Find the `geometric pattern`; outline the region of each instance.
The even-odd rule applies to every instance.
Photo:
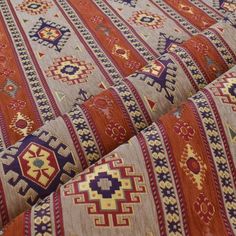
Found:
[[[147,143],[147,148],[142,149],[144,156],[148,156],[153,164],[149,164],[146,157],[146,167],[149,174],[149,180],[152,188],[153,197],[157,206],[161,205],[165,213],[166,223],[166,228],[167,230],[166,235],[183,235],[184,233],[182,229],[181,222],[181,211],[180,207],[178,203],[178,196],[177,192],[175,188],[175,183],[174,178],[172,175],[171,168],[169,168],[169,159],[167,154],[165,150],[164,143],[161,136],[160,131],[155,123],[148,127],[143,131],[142,135],[144,139],[139,139],[141,147],[145,147]],[[150,174],[153,169],[155,173],[154,177],[157,181],[156,182],[153,180],[153,175]],[[157,188],[160,189],[159,194],[160,198],[158,197]],[[145,145],[142,145],[144,141]]]
[[[115,44],[112,50],[112,54],[126,60],[128,60],[130,55],[130,51],[125,49],[126,48],[124,48],[117,44]]]
[[[164,23],[164,18],[152,13],[144,11],[136,11],[138,12],[134,12],[132,16],[129,20],[130,21],[138,25],[139,25],[151,28],[151,29],[155,29],[163,27]]]
[[[29,117],[25,115],[20,112],[17,112],[15,116],[13,118],[10,125],[8,126],[15,132],[23,136],[27,136],[31,131],[34,123]]]
[[[32,15],[43,14],[45,14],[53,5],[52,3],[46,0],[25,0],[15,8],[19,11],[25,12]]]
[[[135,7],[137,3],[137,0],[112,0],[121,4],[123,4],[127,6]]]
[[[222,8],[227,11],[232,12],[236,12],[236,4],[233,0],[232,2],[224,1],[221,6],[221,8]]]
[[[3,89],[0,89],[0,91],[2,91],[6,93],[8,95],[13,98],[15,98],[16,95],[19,88],[19,87],[16,83],[16,82],[9,79],[7,79],[4,84],[3,87]]]
[[[66,83],[70,85],[82,83],[87,81],[87,77],[91,74],[94,68],[91,63],[87,63],[71,56],[66,56],[54,60],[54,64],[53,65],[49,67],[49,70],[45,72],[48,77],[51,77],[56,80],[59,80]]]
[[[182,47],[181,46],[177,46],[174,51],[170,52],[174,55],[175,59],[183,65],[183,67],[188,68],[188,72],[191,74],[188,77],[190,81],[195,88],[197,90],[198,90],[205,87],[207,84],[208,86],[208,82],[202,72],[199,68],[198,64],[197,64],[195,59],[193,59],[193,58],[189,52]]]
[[[146,66],[139,71],[132,75],[132,77],[136,77],[140,75],[139,79],[144,81],[149,85],[156,88],[157,92],[160,92],[164,91],[165,93],[165,97],[169,102],[174,103],[174,94],[173,96],[172,92],[176,91],[174,86],[176,82],[175,78],[176,76],[176,71],[177,69],[175,64],[172,60],[168,55],[169,54],[165,54]]]
[[[167,52],[172,50],[175,46],[180,44],[181,42],[182,44],[182,40],[179,38],[177,38],[172,35],[168,35],[165,33],[160,32],[158,40],[157,52],[158,51],[161,53],[159,54],[163,54]]]
[[[65,185],[63,189],[64,196],[67,197],[72,196],[75,204],[85,204],[87,207],[88,214],[94,215],[94,220],[95,226],[130,226],[130,217],[134,212],[134,205],[141,202],[140,194],[145,193],[146,189],[143,176],[135,173],[133,166],[125,166],[123,160],[116,154],[114,154],[102,159],[92,167],[88,168],[86,172],[78,176],[71,182]]]
[[[192,146],[190,144],[186,144],[186,145],[184,148],[184,150],[181,156],[180,165],[184,172],[197,187],[200,191],[203,187],[203,182],[205,178],[206,174],[207,167],[205,163],[203,162],[201,157],[194,151]]]
[[[175,124],[174,128],[175,132],[182,138],[186,141],[190,141],[194,135],[195,133],[195,131],[189,123],[188,125],[188,123],[181,120],[180,120]]]
[[[14,110],[14,111],[18,111],[24,109],[25,105],[26,107],[26,102],[18,99],[19,100],[11,100],[8,105],[8,108]]]
[[[53,48],[58,52],[60,52],[65,44],[68,40],[70,36],[71,35],[70,30],[65,27],[40,17],[39,20],[31,30],[29,33],[30,38],[34,41],[37,41],[38,43],[48,47],[49,48]]]
[[[229,160],[231,153],[224,147],[224,143],[225,139],[223,135],[221,135],[221,130],[216,121],[219,117],[216,117],[216,115],[212,110],[211,106],[209,104],[208,98],[206,98],[205,94],[200,92],[192,97],[192,99],[196,107],[199,112],[201,123],[202,123],[204,132],[203,135],[206,135],[208,140],[210,149],[210,153],[212,153],[212,159],[217,172],[219,181],[222,187],[221,195],[223,198],[223,203],[227,213],[229,220],[236,230],[236,204],[231,204],[236,202],[234,182],[233,182],[231,169],[229,165]]]
[[[59,168],[57,160],[55,156],[54,152],[36,143],[31,142],[23,151],[22,151],[18,157],[20,166],[21,166],[22,174],[23,176],[40,185],[44,188],[48,187],[48,186],[52,181],[59,171]]]
[[[221,97],[221,101],[225,104],[229,104],[232,106],[232,110],[236,112],[236,73],[232,72],[233,73],[228,73],[224,75],[222,79],[213,84],[213,87],[211,87],[211,91],[212,90],[214,95],[217,96]]]
[[[120,144],[123,143],[126,138],[126,133],[127,133],[124,127],[118,123],[112,122],[112,121],[106,126],[105,131],[106,135],[107,135],[116,142]]]
[[[215,209],[213,205],[208,199],[209,198],[205,197],[203,193],[200,193],[200,194],[197,199],[194,203],[194,209],[200,218],[204,223],[209,224],[211,220],[214,215],[215,211]]]
[[[64,183],[73,177],[74,177],[76,168],[73,155],[68,147],[55,137],[45,131],[37,131],[23,139],[23,140],[17,143],[4,153],[2,157],[3,169],[5,176],[7,182],[16,189],[16,191],[25,198],[29,205],[33,205],[40,199],[42,199],[57,189],[59,185]]]
[[[144,113],[144,108],[142,111],[140,108],[140,103],[137,102],[137,97],[136,99],[135,95],[129,87],[128,80],[125,84],[125,82],[122,82],[118,83],[113,87],[118,95],[122,101],[123,104],[128,112],[131,119],[133,123],[135,128],[137,131],[141,131],[148,126],[148,123],[150,123],[150,117]]]
[[[50,203],[50,198],[45,198],[45,199],[41,201],[33,207],[33,219],[34,219],[33,223],[34,227],[35,235],[41,236],[52,235],[53,230],[51,229],[53,228],[51,216]]]
[[[95,141],[89,125],[87,120],[86,119],[83,112],[78,107],[74,107],[68,114],[68,116],[72,122],[78,136],[80,143],[81,147],[83,151],[87,161],[84,163],[81,161],[82,168],[85,169],[87,166],[87,162],[91,165],[95,163],[100,157],[99,147]],[[81,157],[82,159],[82,154]]]

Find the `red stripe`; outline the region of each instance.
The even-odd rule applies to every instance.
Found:
[[[228,142],[227,143],[227,138],[222,121],[218,111],[217,108],[216,104],[211,94],[208,90],[204,89],[203,88],[203,92],[206,96],[210,104],[217,122],[220,132],[226,153],[232,175],[234,183],[234,186],[236,186],[236,168],[235,168],[233,159]]]
[[[177,25],[190,36],[192,36],[192,34],[188,31],[179,23],[178,22],[177,20],[176,20],[168,14],[157,4],[153,1],[152,0],[148,0],[161,11],[163,12],[166,17],[167,15],[167,18],[172,19],[175,23]]]
[[[55,192],[53,195],[53,209],[54,217],[55,233],[56,236],[61,236],[65,235],[64,230],[63,216],[61,200],[61,196],[60,191],[59,192]]]
[[[28,210],[24,213],[23,214],[24,230],[24,235],[27,236],[31,236],[31,210]]]
[[[171,144],[166,132],[165,128],[161,121],[160,120],[156,122],[156,123],[161,133],[163,139],[163,143],[165,147],[165,149],[167,153],[168,160],[171,166],[171,170],[174,177],[175,185],[178,195],[181,211],[183,217],[182,217],[184,229],[186,235],[189,235],[190,230],[187,221],[187,216],[186,211],[187,213],[186,205],[183,192],[182,191],[183,186],[181,186],[181,182],[180,177],[177,170],[177,165],[175,157],[173,151],[173,147],[172,149]]]
[[[3,226],[7,224],[9,221],[8,209],[7,207],[5,195],[4,190],[2,184],[1,177],[0,179],[0,212],[2,224]]]
[[[67,114],[66,114],[62,116],[63,120],[65,124],[68,129],[69,132],[74,145],[75,149],[77,153],[78,159],[79,159],[83,170],[87,168],[88,166],[87,160],[81,147],[80,142],[77,135],[71,122],[69,117],[68,118]]]

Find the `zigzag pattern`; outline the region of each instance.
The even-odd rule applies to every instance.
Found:
[[[227,104],[231,105],[232,109],[232,111],[236,112],[236,104],[235,106],[236,100],[236,73],[234,72],[230,72],[232,73],[228,73],[222,77],[222,79],[217,81],[217,83],[213,83],[213,85],[211,88],[212,91],[215,96],[217,96],[221,97],[221,101],[225,104]]]

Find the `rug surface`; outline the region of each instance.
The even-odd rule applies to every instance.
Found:
[[[17,229],[20,235],[122,235],[128,228],[127,235],[199,235],[200,230],[206,235],[235,235],[235,185],[231,185],[235,175],[235,145],[235,120],[233,116],[235,112],[236,34],[236,1],[209,0],[66,0],[0,0],[0,228],[26,210],[32,208],[12,222],[5,230],[10,236]],[[165,113],[178,106],[193,94],[191,99],[175,111],[161,117]],[[194,94],[219,77],[221,77],[200,93]],[[190,203],[192,193],[195,197],[194,204]],[[209,116],[207,105],[212,113],[212,121]],[[220,76],[233,67],[232,71]],[[141,135],[128,140],[143,131]],[[116,148],[118,150],[104,157]],[[171,195],[172,187],[176,195]],[[143,213],[145,217],[137,218]],[[169,177],[165,175],[168,169]]]
[[[197,33],[222,20],[229,20],[229,17],[225,17],[226,12],[232,11],[233,4],[228,4],[195,0],[190,1],[184,0],[179,1],[141,0],[112,0],[108,1],[94,0],[58,0],[0,0],[0,75],[1,79],[0,96],[0,125],[1,129],[0,136],[0,151],[13,144],[21,138],[31,133],[48,121],[70,110],[76,98],[80,98],[82,102],[117,82],[141,68],[174,45],[182,42]]]
[[[0,208],[0,219],[3,225],[16,216],[33,205],[39,200],[43,199],[58,188],[61,184],[65,183],[77,174],[96,162],[105,155],[127,141],[133,136],[148,126],[161,115],[178,105],[190,96],[236,64],[236,30],[230,25],[226,23],[218,23],[203,32],[192,37],[180,45],[176,46],[174,50],[161,56],[119,83],[81,104],[75,103],[71,111],[46,124],[36,131],[13,145],[0,155],[0,179],[1,183],[0,192],[1,197]]]
[[[127,143],[121,146],[78,175],[50,196],[39,202],[30,210],[17,217],[5,230],[5,235],[39,235],[135,235],[139,236],[174,235],[210,235],[223,236],[236,234],[236,197],[235,193],[236,161],[236,121],[235,117],[236,107],[236,66],[233,69],[193,96],[177,108],[166,114]]]

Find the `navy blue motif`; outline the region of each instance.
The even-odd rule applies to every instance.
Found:
[[[114,178],[110,175],[105,172],[101,172],[92,180],[91,180],[89,185],[90,187],[93,191],[97,191],[97,193],[102,195],[103,198],[112,198],[112,195],[115,194],[116,190],[120,190],[121,184],[121,182],[116,178]]]
[[[180,39],[180,38],[172,36],[173,35],[167,35],[166,33],[162,33],[162,31],[159,36],[158,45],[157,49],[161,55],[162,54],[163,54],[169,51],[168,50],[174,43],[174,45],[178,45],[184,41]]]
[[[60,25],[45,19],[41,17],[39,20],[29,33],[30,38],[34,41],[36,41],[41,44],[50,48],[54,48],[57,52],[60,52],[65,44],[68,40],[71,34],[69,29],[67,27],[63,26]]]
[[[175,64],[169,56],[168,54],[165,54],[158,59],[157,64],[161,65],[163,67],[162,68],[159,74],[157,72],[153,66],[156,63],[152,63],[145,67],[145,70],[139,71],[135,73],[132,77],[137,77],[141,80],[145,81],[149,86],[155,87],[157,92],[164,92],[165,94],[165,98],[174,105],[174,97],[173,93],[175,90],[176,78],[176,74],[177,68]]]
[[[4,173],[9,184],[17,188],[18,193],[24,197],[30,205],[34,205],[38,200],[44,198],[57,189],[59,185],[63,184],[67,180],[75,176],[75,163],[73,155],[68,147],[55,137],[44,131],[37,131],[33,134],[28,136],[5,152],[4,153],[1,158]],[[48,178],[48,182],[44,185],[40,184],[39,177]],[[27,174],[31,169],[35,174],[35,179],[31,179]],[[53,171],[55,174],[50,176],[47,171]],[[37,147],[36,151],[34,152],[31,147]],[[25,172],[23,170],[27,168],[30,169]],[[68,172],[66,167],[70,167]]]
[[[126,5],[133,7],[135,7],[137,3],[137,0],[113,0],[116,2]]]

